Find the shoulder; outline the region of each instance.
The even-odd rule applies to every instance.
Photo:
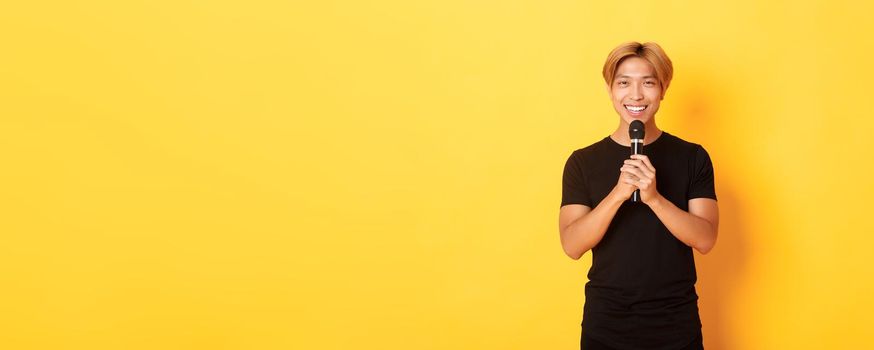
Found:
[[[605,138],[584,147],[576,149],[571,154],[570,158],[574,159],[580,162],[597,154],[604,148]]]
[[[693,141],[687,140],[675,135],[665,132],[666,137],[669,145],[681,154],[686,154],[692,157],[699,157],[703,155],[707,155],[707,152],[702,144]]]
[[[695,149],[702,146],[700,144],[689,140],[684,139],[679,136],[666,132],[664,132],[665,135],[670,144],[674,145],[676,147],[682,147],[688,149]]]

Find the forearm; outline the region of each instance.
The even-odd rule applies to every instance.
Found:
[[[666,227],[678,240],[704,254],[710,251],[715,244],[717,232],[711,223],[703,218],[699,217],[681,209],[665,198],[660,195],[647,204]]]
[[[604,236],[608,227],[623,201],[612,192],[600,202],[592,211],[572,222],[564,229],[561,235],[562,243],[565,247],[566,253],[571,257],[578,260],[585,252],[597,245]]]

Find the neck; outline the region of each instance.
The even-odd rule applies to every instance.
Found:
[[[631,142],[629,136],[629,124],[622,119],[618,128],[610,137],[616,142],[625,146],[630,146]],[[647,123],[645,125],[645,132],[644,145],[650,144],[660,136],[662,132],[657,126],[654,119],[652,119]]]

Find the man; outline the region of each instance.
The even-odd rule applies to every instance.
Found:
[[[608,56],[603,71],[607,89],[619,118],[619,126],[610,136],[572,153],[565,164],[559,222],[560,240],[566,255],[578,260],[588,249],[593,251],[593,262],[585,289],[586,299],[581,327],[581,348],[587,350],[608,349],[704,349],[697,303],[698,298],[694,285],[697,279],[692,248],[705,255],[715,246],[718,228],[718,210],[714,185],[713,167],[709,155],[701,145],[685,141],[657,128],[655,115],[670,83],[673,70],[671,61],[658,44],[630,42],[616,47]],[[628,128],[633,119],[645,124],[644,155],[631,155]],[[640,202],[628,201],[635,189],[640,191]]]

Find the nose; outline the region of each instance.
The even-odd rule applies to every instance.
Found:
[[[642,88],[638,85],[636,84],[632,84],[632,89],[629,97],[635,100],[639,100],[643,98],[642,92]]]

